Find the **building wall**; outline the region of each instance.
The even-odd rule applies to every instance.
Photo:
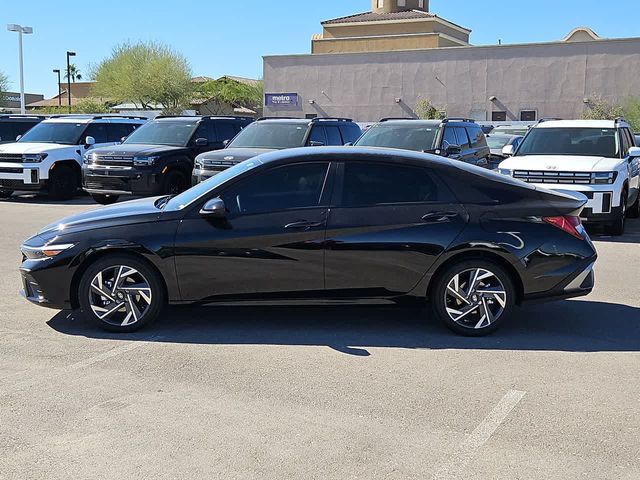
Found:
[[[411,34],[420,33],[443,33],[467,43],[469,40],[469,34],[463,32],[435,19],[425,21],[414,21],[367,23],[354,23],[350,25],[324,25],[324,29],[323,38],[330,38],[357,37],[370,36]]]
[[[410,116],[417,101],[421,96],[444,108],[450,116],[466,116],[491,118],[491,111],[506,111],[509,119],[517,119],[521,110],[537,109],[539,117],[577,118],[584,110],[584,98],[597,93],[612,102],[633,95],[640,95],[640,38],[581,42],[443,48],[415,51],[318,55],[272,56],[264,58],[265,93],[294,92],[300,94],[298,106],[265,107],[265,115],[298,116],[309,114],[351,117],[361,121],[371,121],[387,116]],[[493,96],[498,97],[493,102],[488,99]]]
[[[336,53],[369,52],[399,51],[404,50],[437,48],[443,46],[449,46],[450,42],[445,43],[441,42],[442,38],[437,34],[430,33],[428,34],[418,34],[407,36],[405,35],[396,37],[392,36],[349,38],[314,40],[312,44],[312,54]]]

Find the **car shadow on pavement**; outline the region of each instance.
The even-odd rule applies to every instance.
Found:
[[[448,330],[424,308],[392,306],[292,306],[170,307],[156,324],[143,331],[130,334],[116,334],[105,332],[84,322],[77,313],[66,311],[58,313],[47,323],[51,328],[63,334],[93,338],[190,344],[229,345],[277,345],[326,346],[343,353],[358,356],[370,356],[370,348],[509,350],[597,352],[605,351],[640,352],[640,308],[623,305],[588,301],[566,301],[515,309],[513,318],[492,336],[480,338],[468,338],[455,335]]]
[[[602,227],[594,226],[588,226],[587,230],[593,241],[597,242],[618,243],[625,243],[629,244],[634,243],[640,243],[640,219],[627,219],[627,222],[624,235],[620,236],[613,236],[607,233]]]
[[[75,206],[92,205],[98,207],[100,205],[88,195],[84,194],[78,195],[71,199],[67,200],[53,200],[45,195],[40,193],[16,193],[9,198],[0,200],[0,203],[11,203],[24,204],[45,205]]]

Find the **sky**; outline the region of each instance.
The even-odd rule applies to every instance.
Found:
[[[370,10],[371,0],[62,0],[0,0],[0,71],[9,76],[13,92],[19,89],[17,34],[6,30],[6,24],[15,23],[33,27],[35,33],[24,37],[25,91],[51,97],[57,93],[57,79],[52,69],[65,69],[65,51],[70,50],[77,53],[74,63],[85,76],[120,43],[153,40],[167,44],[187,58],[195,75],[215,77],[230,75],[258,78],[262,76],[262,55],[309,53],[311,36],[322,31],[320,21]],[[559,40],[576,26],[587,26],[603,37],[640,37],[640,23],[622,15],[624,11],[638,13],[637,0],[618,0],[613,8],[603,8],[603,1],[589,0],[431,0],[431,11],[448,20],[471,29],[471,43],[477,45],[504,43],[521,43]]]

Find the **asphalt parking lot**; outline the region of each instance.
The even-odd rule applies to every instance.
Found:
[[[600,256],[597,266],[597,289],[587,298],[519,309],[516,319],[492,337],[477,339],[456,337],[420,309],[384,306],[172,308],[151,330],[117,337],[85,325],[71,312],[57,312],[32,306],[19,297],[19,243],[41,227],[65,215],[96,207],[87,197],[60,204],[25,197],[0,202],[3,248],[0,255],[0,479],[196,478],[327,479],[630,479],[640,479],[640,221],[632,221],[624,238],[612,238],[593,233]]]

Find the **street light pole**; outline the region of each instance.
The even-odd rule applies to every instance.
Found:
[[[22,34],[32,34],[33,32],[32,27],[23,26],[16,24],[7,24],[7,31],[18,32],[19,63],[20,92],[20,106],[21,114],[25,114],[24,80],[23,63],[23,53]]]
[[[58,81],[57,86],[58,84],[58,99],[59,107],[61,107],[61,101],[62,103],[61,96],[61,73],[60,69],[54,69],[53,72],[57,74]]]
[[[71,113],[71,85],[70,62],[70,57],[76,56],[76,52],[67,51],[66,53],[67,65],[67,82],[68,104],[68,113]]]

